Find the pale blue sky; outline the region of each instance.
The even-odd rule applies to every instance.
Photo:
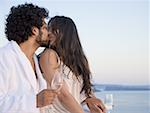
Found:
[[[99,83],[107,83],[112,84],[110,83],[121,84],[150,84],[149,72],[148,68],[148,51],[150,46],[148,44],[148,24],[149,26],[148,19],[148,0],[86,0],[70,0],[72,1],[66,0],[17,0],[1,0],[0,3],[0,47],[6,44],[7,42],[5,38],[4,30],[5,24],[5,18],[9,11],[11,6],[26,2],[33,3],[46,8],[49,10],[49,16],[51,17],[57,15],[63,15],[71,17],[75,22],[77,26],[82,45],[89,61],[93,77],[94,82]]]

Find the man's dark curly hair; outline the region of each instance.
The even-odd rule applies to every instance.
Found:
[[[38,28],[39,30],[42,27],[43,23],[43,19],[48,17],[48,11],[45,9],[32,4],[30,4],[24,3],[26,4],[19,5],[16,7],[13,6],[11,9],[10,13],[7,18],[6,20],[6,24],[5,31],[7,38],[9,41],[13,40],[17,42],[19,44],[29,39],[27,38],[32,35],[32,28],[33,26]]]

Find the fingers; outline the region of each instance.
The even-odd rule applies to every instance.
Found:
[[[45,90],[44,95],[43,93],[44,99],[43,97],[44,101],[44,105],[51,104],[52,104],[53,101],[57,95],[57,92],[56,92],[52,90]]]
[[[96,107],[100,112],[101,113],[106,113],[106,108],[104,106],[103,108],[100,106],[96,106]]]
[[[106,108],[102,101],[99,99],[95,98],[94,101],[96,102],[92,103],[97,107],[95,108],[99,109],[104,113],[106,112]]]
[[[55,98],[57,94],[55,91],[49,89],[45,89],[43,90],[39,93],[37,95],[37,107],[43,107],[52,103]]]
[[[95,106],[95,107],[98,112],[99,113],[104,113],[102,109],[97,106]]]
[[[100,105],[96,106],[104,112],[102,113],[106,113],[106,107],[104,106],[98,106]]]
[[[90,98],[89,100],[88,98],[87,104],[90,109],[90,111],[94,111],[91,113],[106,113],[106,108],[102,101],[100,99],[96,98]]]
[[[104,113],[101,109],[96,106],[92,108],[91,107],[90,112],[93,113]]]
[[[98,100],[97,107],[98,107],[105,113],[106,113],[106,108],[102,101],[100,100]]]
[[[91,113],[107,113],[101,109],[97,106],[95,105],[96,106],[91,108],[93,109],[90,109]]]

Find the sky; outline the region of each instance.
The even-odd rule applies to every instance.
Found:
[[[8,42],[5,35],[5,20],[8,14],[11,7],[20,4],[27,2],[28,3],[32,3],[45,8],[49,9],[49,17],[52,17],[56,15],[62,15],[70,17],[73,19],[77,27],[81,42],[85,53],[89,62],[90,67],[92,74],[93,82],[103,84],[118,84],[141,85],[145,85],[150,84],[150,72],[149,65],[150,61],[149,58],[150,54],[150,50],[149,30],[149,5],[148,0],[1,0],[0,3],[0,47],[4,46]]]

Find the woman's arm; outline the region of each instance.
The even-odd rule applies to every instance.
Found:
[[[59,67],[58,60],[57,56],[55,51],[51,50],[47,50],[41,55],[40,60],[40,65],[43,72],[44,77],[49,84],[51,84],[52,79],[55,74],[56,69]],[[69,92],[67,88],[67,84],[66,86],[65,82],[64,81],[62,87],[59,92],[61,93],[58,96],[58,98],[62,104],[69,112],[74,113],[84,113],[81,106],[79,104],[75,99]]]
[[[104,103],[99,99],[95,97],[89,97],[91,98],[87,98],[85,101],[85,102],[90,110],[91,113],[106,113],[106,109]]]
[[[85,98],[85,94],[82,94],[82,96],[86,99],[81,103],[86,104],[87,104],[88,107],[91,113],[106,113],[106,108],[103,102],[101,102],[103,101],[97,98],[96,97],[94,93],[95,92],[91,92],[91,93],[90,97]]]
[[[75,99],[69,92],[67,88],[67,86],[65,82],[64,82],[62,87],[60,91],[60,95],[59,93],[58,98],[60,101],[69,112],[74,113],[84,113],[84,112],[81,106],[80,105]]]

